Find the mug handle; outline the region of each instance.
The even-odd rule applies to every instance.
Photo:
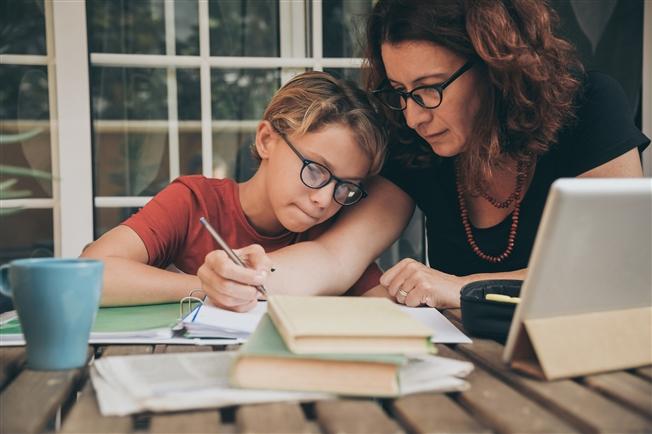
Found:
[[[8,270],[10,265],[11,264],[7,263],[0,266],[0,293],[6,296],[11,297],[13,296],[13,292],[11,290],[8,279]]]

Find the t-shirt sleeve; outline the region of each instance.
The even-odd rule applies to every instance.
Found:
[[[148,264],[159,267],[167,267],[172,261],[186,236],[191,207],[193,203],[194,194],[185,184],[178,182],[173,182],[155,196],[141,209],[122,223],[134,230],[144,243],[148,254]]]
[[[377,264],[375,263],[370,264],[358,281],[347,291],[345,295],[350,296],[360,296],[362,295],[379,284],[380,277],[382,276],[382,272]]]
[[[638,147],[641,151],[650,144],[650,140],[635,125],[627,98],[620,84],[608,75],[596,72],[588,72],[586,86],[578,110],[572,133],[567,136],[563,148],[559,150],[567,155],[567,168],[570,175],[577,176],[616,158],[630,150]]]

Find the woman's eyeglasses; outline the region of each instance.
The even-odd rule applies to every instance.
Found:
[[[319,189],[324,187],[329,184],[332,180],[336,181],[333,193],[333,199],[339,204],[345,206],[353,205],[368,195],[360,185],[347,181],[341,179],[333,175],[328,168],[321,164],[305,158],[286,137],[285,134],[281,133],[277,130],[277,132],[285,142],[299,158],[303,164],[300,174],[300,178],[304,185],[313,189]]]
[[[372,93],[377,96],[384,105],[393,110],[400,111],[405,110],[408,98],[412,98],[419,106],[429,109],[437,108],[442,103],[443,95],[443,90],[473,66],[473,62],[469,61],[456,71],[446,80],[442,83],[438,84],[419,86],[408,92],[399,90],[389,87],[384,87],[373,91]]]

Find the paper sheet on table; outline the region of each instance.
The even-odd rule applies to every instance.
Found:
[[[235,352],[212,352],[203,353],[164,354],[120,357],[108,357],[96,360],[91,368],[91,379],[96,392],[101,413],[106,416],[119,416],[146,411],[170,411],[278,401],[311,401],[336,398],[331,394],[238,389],[228,386],[228,374]]]
[[[334,399],[337,395],[323,393],[241,389],[230,387],[228,383],[229,370],[236,353],[232,352],[162,354],[100,358],[91,366],[91,377],[96,393],[101,413],[106,416],[119,416],[146,411],[173,411],[278,401],[293,401],[297,402]],[[472,363],[431,355],[410,358],[409,363],[400,368],[399,377],[401,395],[429,391],[445,392],[466,390],[469,386],[463,378],[471,372],[473,367]]]
[[[207,301],[199,310],[193,322],[191,314],[187,316],[183,323],[193,336],[210,336],[221,331],[229,331],[242,338],[246,338],[256,327],[268,307],[266,302],[259,302],[252,311],[245,313],[238,313],[224,310],[216,307]],[[434,332],[431,341],[435,343],[472,343],[471,339],[458,329],[436,309],[424,307],[413,308],[400,305],[401,309],[428,327]]]
[[[410,308],[412,307],[401,306],[401,309],[408,313],[434,331],[431,340],[434,343],[446,343],[450,344],[467,343],[472,343],[471,339],[464,334],[443,315],[437,309],[424,307]]]

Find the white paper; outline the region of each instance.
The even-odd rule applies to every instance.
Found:
[[[400,308],[428,327],[434,332],[430,342],[437,343],[455,344],[464,343],[472,343],[471,339],[463,333],[435,308],[419,307],[414,308],[405,306],[401,306]]]
[[[259,302],[251,312],[239,313],[221,309],[215,306],[207,299],[204,305],[197,306],[199,310],[193,322],[194,310],[184,318],[183,325],[187,328],[189,337],[173,337],[172,332],[166,328],[146,331],[111,333],[91,333],[89,343],[94,344],[183,344],[206,345],[226,345],[243,343],[254,330],[267,309],[267,302]],[[433,333],[431,342],[452,344],[473,342],[467,336],[458,329],[436,309],[420,307],[415,308],[400,306],[400,308],[431,329]],[[13,335],[0,335],[0,346],[24,345],[22,334]]]
[[[138,344],[155,345],[160,344],[183,345],[227,345],[244,343],[246,339],[240,338],[233,339],[231,338],[195,338],[173,337],[170,329],[166,328],[140,332],[91,332],[89,339],[88,344]],[[20,334],[12,334],[0,335],[0,347],[7,346],[21,346],[25,345],[24,335]]]
[[[117,357],[108,357],[96,360],[91,368],[91,379],[96,392],[101,413],[106,416],[121,416],[146,411],[164,411],[185,410],[199,408],[213,408],[233,405],[280,401],[311,401],[336,398],[334,395],[321,393],[255,390],[231,388],[228,384],[228,374],[235,352],[212,352],[210,353],[191,353],[150,355]]]
[[[425,356],[410,357],[408,364],[402,367],[399,373],[399,382],[402,395],[430,391],[446,392],[451,391],[460,391],[468,389],[469,384],[461,378],[467,376],[473,369],[473,363],[432,355],[423,355]]]
[[[243,389],[230,387],[228,383],[229,371],[236,352],[161,354],[101,358],[95,361],[91,368],[91,379],[96,392],[101,413],[106,416],[119,416],[146,411],[172,411],[278,401],[291,401],[296,402],[335,399],[336,395],[323,393]],[[466,390],[470,385],[460,377],[466,377],[474,368],[471,363],[430,355],[409,358],[408,363],[399,372],[400,395],[429,391],[445,392]]]
[[[232,337],[241,339],[245,339],[254,331],[260,320],[266,311],[267,302],[258,302],[255,308],[250,311],[241,313],[227,310],[217,307],[207,298],[203,305],[200,305],[192,311],[183,319],[182,324],[186,331],[186,335],[192,337]]]
[[[191,335],[201,336],[219,333],[227,334],[231,332],[234,336],[245,338],[254,331],[267,308],[267,302],[259,302],[251,312],[239,313],[218,308],[207,300],[203,306],[198,307],[199,311],[195,319],[191,321],[194,311],[184,319],[184,324],[189,331]],[[433,308],[400,306],[398,307],[432,330],[433,334],[431,341],[437,343],[455,344],[460,343],[471,343],[472,341],[437,310]]]

